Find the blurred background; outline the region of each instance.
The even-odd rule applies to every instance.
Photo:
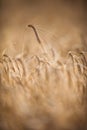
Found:
[[[4,51],[10,55],[15,55],[20,53],[25,50],[31,55],[36,53],[40,50],[39,49],[35,36],[32,30],[27,27],[28,24],[31,24],[35,26],[38,32],[41,39],[44,40],[44,44],[46,42],[51,45],[64,56],[66,55],[67,51],[71,50],[78,49],[86,50],[86,45],[87,37],[86,39],[87,31],[87,1],[85,0],[0,0],[0,54],[4,53],[2,52]]]

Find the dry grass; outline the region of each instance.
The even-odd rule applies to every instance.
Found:
[[[35,28],[31,25],[28,26],[34,29],[36,36],[36,37],[40,45],[42,50],[41,54],[30,57],[27,53],[27,55],[14,56],[16,57],[9,56],[5,54],[2,55],[0,62],[0,130],[56,130],[86,130],[87,128],[87,72],[87,63],[86,52],[69,52],[65,60],[63,62],[54,48],[49,48],[49,47],[41,41],[37,33]]]

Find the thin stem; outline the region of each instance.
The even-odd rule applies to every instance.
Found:
[[[32,25],[28,25],[28,27],[32,28],[36,36],[37,40],[39,43],[40,45],[41,43],[41,41],[39,37],[35,27]]]

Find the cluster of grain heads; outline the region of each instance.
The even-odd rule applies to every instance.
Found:
[[[34,30],[37,40],[39,43],[43,51],[42,51],[40,55],[35,55],[31,57],[27,54],[27,56],[26,57],[22,55],[13,57],[5,54],[3,54],[0,60],[0,130],[49,130],[47,129],[54,130],[86,130],[87,126],[87,63],[86,52],[72,52],[72,51],[68,53],[68,56],[64,62],[59,59],[58,55],[53,49],[52,47],[50,50],[44,45],[40,39],[34,26],[30,25],[27,26],[30,27]]]

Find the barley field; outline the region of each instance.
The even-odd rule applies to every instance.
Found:
[[[6,2],[8,1],[4,0],[1,7],[1,29],[0,33],[2,37],[0,40],[0,130],[87,130],[87,54],[86,21],[86,4],[83,0],[71,2],[62,0],[62,3],[60,0],[56,1],[50,1],[46,0],[41,2],[38,0],[34,1],[30,1],[25,0],[25,2],[22,0],[20,3],[20,0],[12,2],[12,1]]]
[[[61,58],[53,48],[49,48],[49,46],[43,44],[38,35],[34,26],[30,25],[29,25],[35,32],[37,40],[41,47],[41,54],[35,55],[31,57],[29,55],[21,54],[14,57],[3,54],[0,61],[0,89],[1,93],[0,94],[0,114],[1,120],[0,129],[5,130],[3,129],[9,130],[7,129],[16,130],[27,130],[25,129],[34,130],[46,130],[50,129],[65,130],[77,130],[82,129],[86,130],[87,126],[87,109],[87,63],[86,52],[82,51],[74,52],[72,51],[68,52],[67,56],[64,61]]]

